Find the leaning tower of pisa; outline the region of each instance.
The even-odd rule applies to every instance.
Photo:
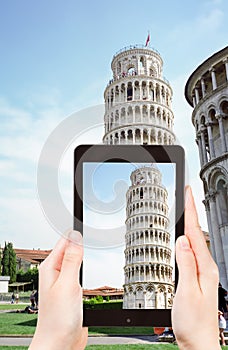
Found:
[[[127,202],[126,211],[126,231],[125,240],[126,244],[125,253],[125,265],[124,270],[125,278],[123,308],[127,309],[144,309],[167,308],[171,306],[172,302],[173,288],[171,258],[170,239],[170,234],[168,231],[168,211],[167,198],[168,194],[166,189],[162,184],[162,174],[155,165],[151,165],[138,168],[131,173],[131,185],[126,195]]]
[[[173,113],[171,108],[172,90],[168,82],[162,75],[163,63],[161,56],[156,50],[144,46],[136,45],[122,49],[114,55],[111,65],[113,75],[106,88],[104,93],[105,105],[105,114],[104,118],[105,126],[103,141],[106,144],[163,144],[168,145],[174,143],[175,139],[173,131]]]
[[[135,45],[124,48],[115,54],[111,62],[112,76],[104,92],[105,106],[103,143],[112,145],[139,144],[172,145],[175,141],[175,136],[173,132],[173,124],[174,116],[171,108],[172,92],[170,84],[163,76],[163,62],[159,52],[147,46]],[[125,263],[124,270],[125,278],[123,308],[167,308],[171,306],[173,293],[172,268],[170,262],[171,257],[170,240],[170,234],[168,230],[168,220],[167,191],[162,185],[161,173],[155,166],[139,168],[130,175],[132,184],[127,193],[126,213],[127,211],[125,243]]]

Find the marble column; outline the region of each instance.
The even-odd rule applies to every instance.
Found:
[[[205,137],[204,133],[205,129],[204,127],[200,129],[201,136],[202,148],[203,164],[206,164],[207,162],[206,146],[205,141]]]
[[[141,102],[142,99],[142,83],[140,80],[139,85],[139,98]]]
[[[199,91],[197,87],[195,89],[195,94],[196,104],[200,103],[199,102]]]
[[[132,82],[132,99],[134,102],[135,98],[135,84],[136,83]]]
[[[224,278],[225,271],[224,268],[224,257],[222,243],[220,235],[219,226],[218,216],[216,202],[216,191],[215,191],[210,190],[208,194],[209,200],[211,219],[213,236],[214,238],[214,245],[216,253],[216,262],[218,266],[219,270],[220,279],[221,283]]]
[[[124,88],[125,86],[124,91],[125,94],[124,101],[127,102],[127,86],[125,83]]]
[[[215,70],[213,67],[211,70],[212,85],[212,87],[214,91],[217,87],[216,75]]]
[[[196,106],[196,102],[195,95],[192,96],[193,105],[194,109]]]
[[[133,136],[133,144],[135,144],[135,130],[133,128],[132,132]]]
[[[207,218],[209,232],[210,242],[210,247],[211,253],[215,261],[217,261],[216,252],[215,247],[213,234],[211,220],[210,211],[210,207],[209,198],[207,194],[206,193],[205,200],[203,200],[203,204],[205,205],[205,209]]]
[[[158,309],[158,305],[159,307],[158,302],[158,291],[155,291],[155,309]]]
[[[226,59],[224,63],[225,63],[226,77],[227,82],[228,80],[228,59]]]
[[[143,114],[142,105],[140,105],[140,122],[143,123]]]
[[[223,117],[221,114],[219,115],[214,116],[218,119],[219,125],[220,137],[222,145],[222,152],[225,153],[227,152],[226,138],[225,133],[223,122]]]
[[[148,308],[147,307],[146,302],[146,291],[143,292],[144,298],[144,309]]]
[[[203,78],[201,78],[201,82],[202,94],[203,98],[206,94],[205,83],[205,82]]]
[[[209,122],[207,123],[206,124],[208,135],[208,139],[210,151],[210,155],[212,159],[213,158],[215,157],[215,153],[214,144],[212,133],[211,123]]]
[[[116,91],[114,90],[116,90],[114,87],[113,92],[113,106],[115,106],[116,98]]]

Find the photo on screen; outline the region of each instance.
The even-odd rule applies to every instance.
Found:
[[[175,235],[175,198],[176,164],[170,163],[83,162],[83,230],[84,252],[82,281],[84,302],[84,309],[127,309],[131,310],[146,309],[171,309],[173,300],[175,285],[175,259],[174,255]]]

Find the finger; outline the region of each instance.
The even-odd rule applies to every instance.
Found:
[[[196,259],[197,269],[200,284],[203,290],[209,286],[213,285],[217,283],[217,268],[212,258],[208,248],[203,234],[201,229],[199,225],[195,204],[191,189],[192,188],[188,187],[186,193],[185,220],[185,234],[188,238],[192,249]]]
[[[63,280],[67,283],[69,284],[71,282],[74,284],[79,282],[79,273],[82,260],[83,254],[82,235],[77,231],[71,231],[66,247],[63,259],[59,278]]]
[[[199,288],[198,282],[197,269],[195,257],[190,245],[189,241],[187,237],[183,235],[178,238],[176,242],[176,259],[178,267],[179,275],[178,287],[179,289],[183,287],[185,290],[191,293],[191,289],[197,290],[197,288]]]
[[[49,255],[40,266],[39,271],[39,279],[42,283],[40,284],[44,287],[49,287],[54,284],[58,277],[60,272],[67,242],[67,238],[61,237]],[[69,231],[69,229],[66,233],[67,236]]]

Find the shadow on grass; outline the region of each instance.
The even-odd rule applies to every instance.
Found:
[[[89,335],[107,335],[116,336],[114,335],[123,336],[142,336],[146,335],[149,336],[153,335],[153,328],[151,327],[89,327]]]
[[[37,319],[33,319],[31,320],[25,321],[23,322],[17,323],[15,324],[21,326],[36,327],[37,323]]]

